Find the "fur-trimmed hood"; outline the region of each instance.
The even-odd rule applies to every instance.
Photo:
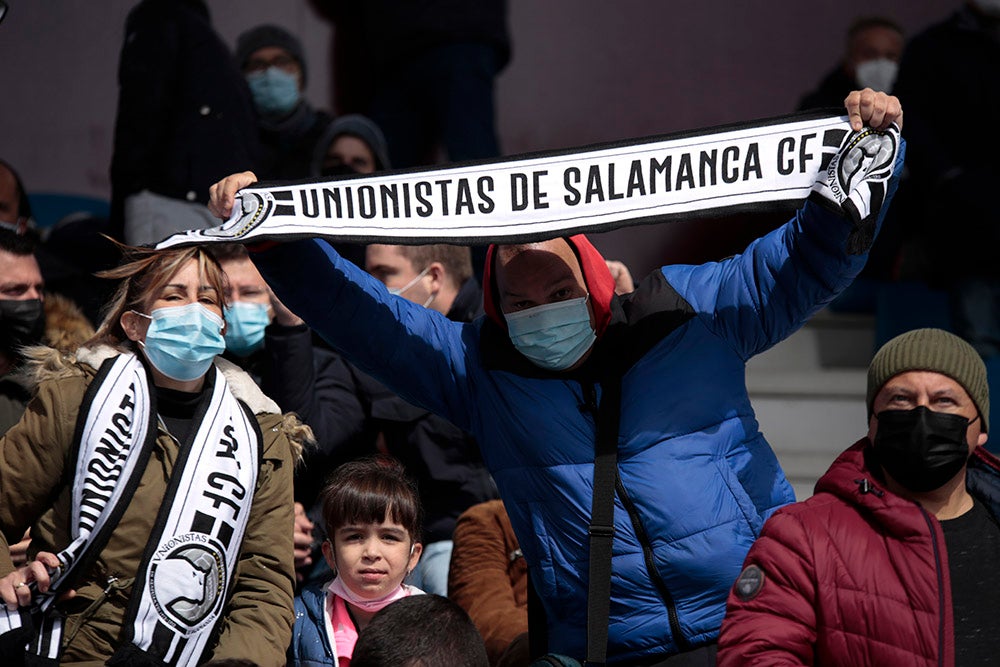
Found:
[[[45,326],[44,343],[60,351],[67,353],[77,349],[96,334],[93,327],[77,304],[70,299],[57,293],[47,293],[44,300]]]
[[[34,391],[41,382],[68,377],[93,375],[105,360],[120,354],[124,351],[107,345],[99,345],[93,348],[81,347],[74,353],[66,353],[47,346],[36,346],[25,349],[26,362],[23,375],[30,390]],[[248,374],[236,365],[220,357],[216,357],[214,363],[224,376],[234,396],[245,403],[255,415],[268,414],[282,415],[282,430],[289,441],[296,459],[300,458],[302,447],[315,443],[315,437],[310,426],[303,424],[294,413],[283,414],[275,401],[265,395]]]

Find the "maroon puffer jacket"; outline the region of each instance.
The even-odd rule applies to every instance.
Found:
[[[839,456],[817,485],[815,497],[783,508],[768,520],[744,563],[747,568],[731,591],[720,638],[718,658],[719,666],[778,665],[861,665],[954,666],[954,638],[951,591],[944,537],[939,522],[915,503],[887,492],[865,464],[866,437]],[[970,461],[968,479],[969,490],[996,514],[998,508],[987,499],[1000,497],[1000,462],[980,447]]]

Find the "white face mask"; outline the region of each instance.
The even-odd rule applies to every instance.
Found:
[[[898,70],[898,64],[886,58],[880,58],[859,63],[856,67],[856,81],[860,86],[883,92],[890,92],[895,82]]]
[[[428,274],[430,267],[428,266],[404,286],[400,288],[387,288],[390,294],[397,296],[401,296],[412,287],[421,279]],[[422,305],[426,308],[433,302],[436,296],[436,293],[432,293]]]

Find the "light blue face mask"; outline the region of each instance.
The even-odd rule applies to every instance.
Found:
[[[587,306],[588,296],[538,306],[518,312],[504,314],[510,338],[516,349],[535,364],[545,369],[560,371],[571,367],[579,361],[595,342],[596,334],[591,324],[590,312]]]
[[[291,112],[300,101],[300,93],[296,76],[276,67],[271,67],[264,71],[252,73],[246,76],[256,109],[264,116],[284,116]]]
[[[225,334],[226,348],[238,356],[246,357],[262,348],[264,344],[265,330],[271,321],[266,304],[240,301],[233,303],[225,309],[227,328]]]
[[[198,302],[181,306],[165,307],[154,310],[150,315],[134,312],[151,320],[144,342],[140,343],[148,360],[163,375],[178,381],[191,381],[202,377],[209,369],[215,356],[222,353],[226,347],[222,332],[223,320]]]

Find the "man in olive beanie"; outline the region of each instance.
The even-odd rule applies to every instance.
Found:
[[[869,366],[867,397],[868,417],[872,417],[874,400],[880,389],[893,377],[906,371],[922,371],[940,373],[957,382],[966,392],[978,410],[978,416],[983,420],[982,431],[987,433],[990,410],[989,392],[986,369],[983,360],[971,345],[959,337],[940,329],[927,328],[910,331],[893,338],[880,349]]]
[[[719,666],[756,664],[949,665],[994,664],[1000,648],[1000,570],[992,565],[1000,560],[1000,462],[982,447],[987,442],[989,398],[985,364],[969,343],[940,329],[919,329],[895,337],[878,350],[868,370],[868,434],[838,457],[808,500],[782,508],[766,522],[727,601],[727,612],[720,635]]]

